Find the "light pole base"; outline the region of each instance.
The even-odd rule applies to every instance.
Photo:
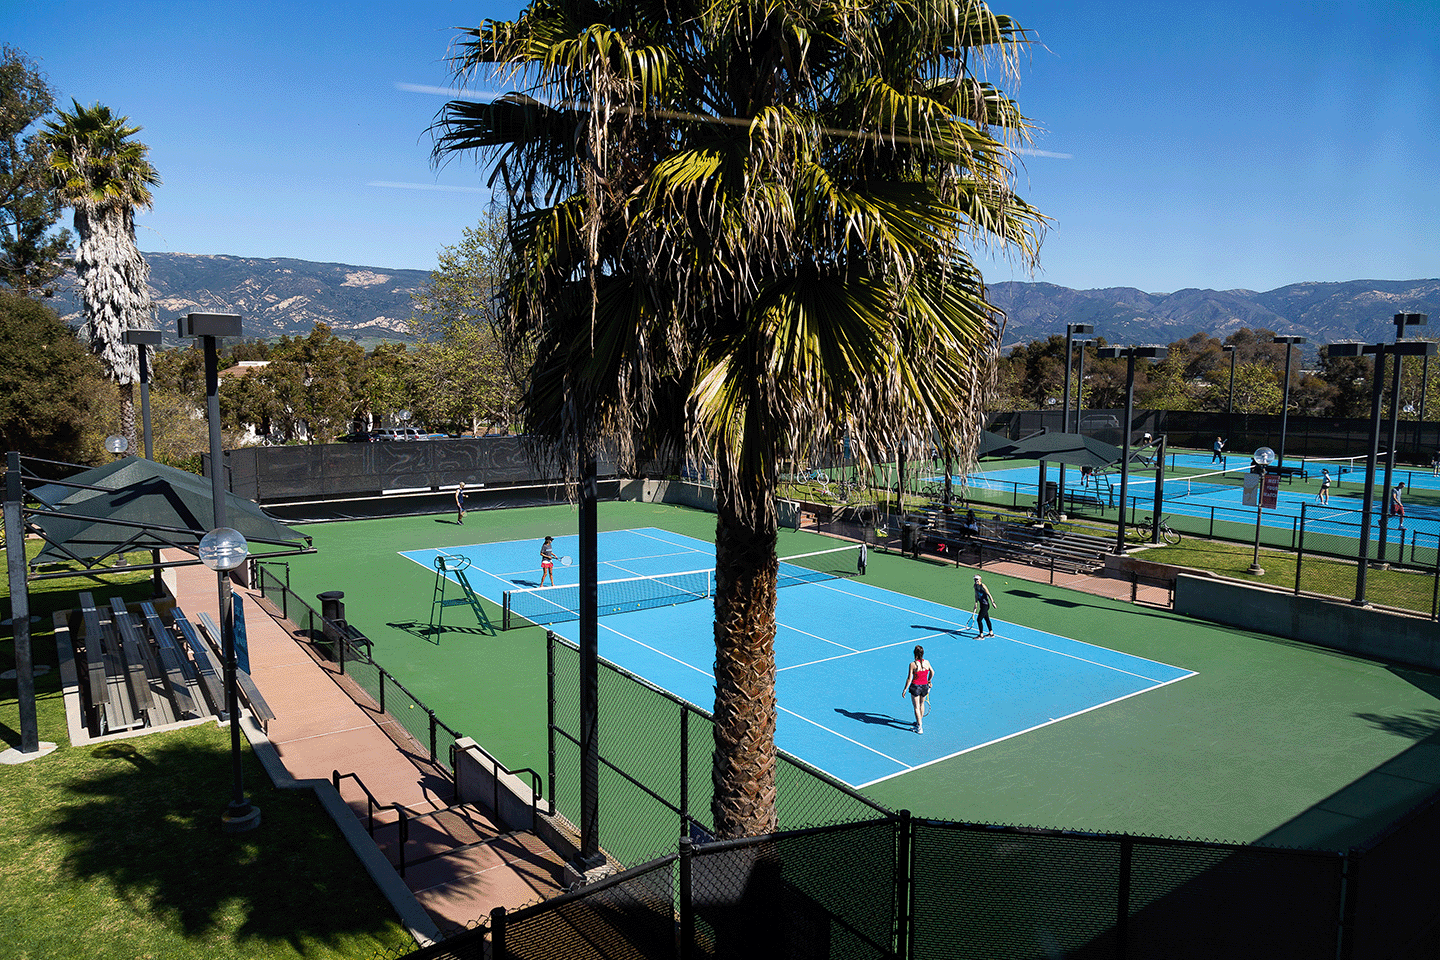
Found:
[[[238,811],[232,807],[227,808],[221,819],[223,833],[240,833],[255,829],[261,824],[261,809],[251,804],[247,804],[244,809]]]
[[[1265,573],[1264,568],[1253,562],[1247,569],[1248,574],[1259,576]]]
[[[57,744],[43,741],[38,743],[37,751],[27,753],[18,748],[7,749],[0,753],[0,765],[13,765],[23,763],[49,755],[57,749]]]

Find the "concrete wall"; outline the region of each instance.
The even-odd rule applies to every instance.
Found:
[[[491,808],[499,821],[511,830],[535,831],[536,827],[532,803],[534,796],[528,780],[512,775],[472,739],[465,736],[457,741],[455,777],[457,800],[474,805]]]
[[[1177,578],[1173,610],[1183,615],[1300,641],[1365,657],[1431,669],[1440,669],[1440,624],[1430,620],[1351,604],[1344,601],[1303,596],[1287,591],[1221,579],[1206,578],[1182,573]]]

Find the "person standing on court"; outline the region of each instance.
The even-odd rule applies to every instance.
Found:
[[[553,568],[556,555],[553,550],[553,537],[545,536],[540,552],[542,573],[540,585],[544,587],[547,576],[551,586],[554,586]]]
[[[1321,486],[1317,498],[1320,505],[1328,505],[1329,497],[1329,492],[1331,485],[1331,478],[1329,474],[1328,468],[1322,470]]]
[[[977,574],[974,578],[975,613],[977,632],[977,637],[994,636],[993,624],[990,618],[990,610],[994,602],[992,596],[983,582],[981,575]]]
[[[1402,494],[1406,485],[1402,482],[1397,484],[1392,488],[1389,505],[1391,514],[1398,518],[1398,526],[1403,529],[1405,525],[1405,512],[1402,500]]]
[[[1223,450],[1225,443],[1224,439],[1217,436],[1212,448],[1212,463],[1219,461],[1223,466],[1224,462]]]
[[[902,698],[907,693],[911,696],[914,709],[914,728],[917,734],[923,734],[923,707],[928,697],[934,674],[933,668],[925,658],[923,646],[917,645],[913,650],[913,661],[909,664],[905,686],[902,690]]]
[[[457,523],[463,525],[466,511],[464,500],[466,484],[462,481],[457,488],[455,492],[455,503],[457,511]]]
[[[862,541],[859,545],[857,560],[857,571],[860,576],[866,576],[868,556],[868,548],[866,543]]]

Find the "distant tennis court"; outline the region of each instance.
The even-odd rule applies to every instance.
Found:
[[[779,591],[777,643],[778,746],[853,786],[864,787],[1194,676],[1192,671],[995,619],[997,637],[980,640],[969,622],[970,578],[956,576],[957,608],[871,586],[861,578],[839,578],[836,561],[827,557],[814,580],[800,563],[792,585]],[[600,617],[600,656],[697,705],[707,708],[713,701],[713,608],[709,602],[679,602]],[[677,572],[706,571],[713,565],[714,545],[656,527],[599,533],[600,581],[622,581]],[[505,593],[539,585],[539,541],[526,540],[407,551],[401,554],[432,571],[438,554],[467,557],[475,592],[499,604]],[[913,710],[903,687],[913,646],[922,644],[937,673],[924,735],[912,731]],[[632,589],[629,584],[601,587],[600,609],[619,607]],[[555,566],[556,586],[575,585],[578,566]],[[576,536],[556,538],[555,553],[573,556],[579,551]],[[572,640],[579,639],[576,621],[564,618],[550,628]],[[841,554],[853,572],[854,553]]]

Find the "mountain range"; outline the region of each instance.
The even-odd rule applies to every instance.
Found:
[[[1170,343],[1202,330],[1219,338],[1244,327],[1308,336],[1310,354],[1318,344],[1340,340],[1388,341],[1394,338],[1393,315],[1400,312],[1428,314],[1436,318],[1436,337],[1440,337],[1440,279],[1293,283],[1270,291],[1188,289],[1156,294],[1126,287],[1077,290],[1049,283],[1003,282],[990,286],[990,299],[1007,312],[1004,340],[1006,347],[1055,334],[1063,335],[1068,323],[1092,323],[1096,334],[1113,343]],[[191,311],[241,313],[247,338],[305,336],[318,321],[329,325],[340,335],[363,341],[410,340],[411,294],[420,290],[429,278],[429,271],[358,266],[287,259],[260,259],[218,255],[150,253],[151,283],[161,325],[169,341],[174,335],[174,319]],[[53,304],[71,323],[79,320],[79,305],[72,287]],[[1407,336],[1425,335],[1411,328]]]

